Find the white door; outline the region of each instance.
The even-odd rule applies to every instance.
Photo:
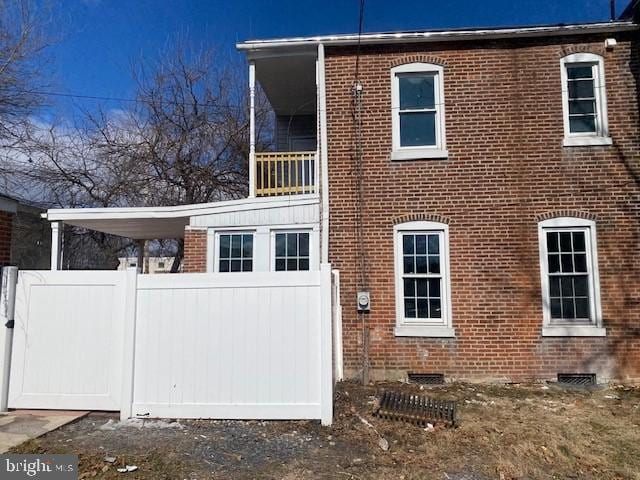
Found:
[[[16,297],[15,323],[9,397],[9,408],[75,409],[86,410],[119,410],[122,386],[126,271],[21,271],[19,275]]]

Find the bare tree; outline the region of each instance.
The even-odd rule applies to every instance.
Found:
[[[52,204],[63,206],[154,206],[199,203],[242,197],[247,193],[248,177],[249,122],[245,79],[238,67],[225,62],[217,62],[211,50],[193,53],[177,47],[155,64],[141,63],[134,70],[137,89],[135,106],[131,109],[106,111],[102,109],[86,114],[80,126],[56,125],[32,130],[29,143],[19,146],[14,170],[27,182],[33,183]],[[271,126],[268,103],[261,93],[258,97],[257,132],[258,148],[267,147]],[[109,252],[123,252],[131,248],[131,243],[102,238],[94,232],[81,232],[95,243],[103,243]],[[183,254],[183,241],[176,239],[174,271],[178,270]]]
[[[42,61],[41,54],[46,45],[41,27],[41,23],[36,14],[33,4],[27,0],[0,0],[0,144],[4,147],[22,141],[28,117],[42,105],[44,99],[37,91],[42,85],[43,76],[41,71]]]
[[[156,64],[139,64],[134,71],[137,87],[137,107],[120,115],[116,126],[104,116],[91,118],[95,131],[93,146],[103,157],[123,161],[136,171],[138,202],[148,205],[170,205],[200,203],[246,196],[248,185],[249,122],[246,95],[246,83],[236,69],[227,62],[217,62],[212,50],[194,53],[178,47]],[[265,98],[263,94],[259,98],[257,138],[264,144],[269,125],[268,106]],[[178,241],[173,271],[177,270],[182,257],[183,243]]]
[[[146,202],[155,205],[198,203],[238,197],[247,193],[248,145],[248,118],[245,97],[245,84],[235,70],[226,63],[216,62],[212,50],[191,54],[179,48],[172,53],[162,56],[162,60],[153,65],[139,64],[134,73],[137,84],[136,108],[121,114],[117,126],[103,117],[91,119],[100,137],[95,139],[95,145],[101,153],[110,157],[133,158],[145,166],[150,188],[145,193]]]
[[[226,62],[217,62],[212,50],[193,53],[181,48],[177,48],[152,65],[141,63],[133,70],[137,85],[136,108],[120,114],[116,124],[103,115],[91,118],[95,133],[92,145],[101,156],[123,162],[136,172],[136,203],[148,205],[170,205],[200,203],[241,197],[247,193],[249,132],[245,82],[235,69]],[[258,126],[258,138],[263,140],[267,121],[267,105],[263,95]],[[178,270],[183,253],[183,242],[178,239],[173,272]]]

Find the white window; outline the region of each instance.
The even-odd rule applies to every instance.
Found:
[[[216,272],[249,272],[253,271],[253,233],[245,232],[231,232],[229,233],[221,233],[217,234],[217,246],[218,244],[216,263]]]
[[[276,232],[273,233],[274,243],[274,263],[273,267],[275,271],[308,271],[310,268],[310,232],[290,231]]]
[[[391,156],[392,160],[405,160],[427,158],[446,158],[444,101],[443,70],[441,66],[424,63],[413,63],[391,68],[392,96],[392,136],[393,150]]]
[[[608,132],[606,95],[603,57],[588,53],[577,53],[565,57],[561,60],[562,90],[564,120],[565,146],[610,145],[612,142]]]
[[[455,336],[451,323],[451,314],[448,242],[448,225],[440,223],[419,221],[401,224],[394,228],[396,287],[396,313],[397,317],[395,335],[400,336],[451,337]]]
[[[540,261],[544,320],[543,325],[543,336],[605,336],[607,331],[602,327],[600,301],[595,222],[577,218],[562,217],[539,222]]]

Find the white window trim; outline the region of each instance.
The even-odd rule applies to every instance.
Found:
[[[276,254],[276,241],[275,239],[276,233],[309,233],[309,271],[314,271],[319,269],[318,256],[316,250],[316,233],[313,228],[310,226],[306,228],[272,228],[270,234],[270,269],[275,272]],[[291,271],[278,272],[281,273],[286,273]]]
[[[220,235],[231,234],[251,234],[253,237],[253,241],[252,272],[260,271],[256,269],[256,230],[248,229],[245,226],[240,228],[228,228],[220,230],[209,229],[207,237],[207,273],[244,273],[242,272],[219,272],[219,262],[220,258],[219,251],[220,240],[219,239]]]
[[[590,53],[576,53],[564,57],[560,60],[561,70],[562,91],[564,136],[563,145],[566,147],[589,146],[603,146],[612,145],[612,140],[609,135],[605,73],[604,68],[604,60],[601,56]],[[597,114],[596,118],[597,126],[597,131],[595,134],[591,133],[571,133],[569,122],[568,80],[566,68],[568,64],[575,64],[582,63],[595,64],[594,73],[595,71],[594,80]]]
[[[585,337],[583,336],[593,337],[606,336],[606,330],[603,325],[600,297],[600,289],[597,250],[596,225],[594,221],[571,217],[559,217],[545,220],[538,223],[539,248],[542,296],[543,320],[542,336],[552,336],[557,337],[568,336]],[[546,231],[559,229],[584,229],[587,234],[585,235],[588,267],[591,274],[589,284],[590,309],[593,320],[591,324],[579,325],[564,324],[551,321],[549,290],[549,282],[547,256]]]
[[[391,69],[391,105],[392,127],[392,145],[391,160],[403,160],[447,158],[445,127],[445,107],[443,67],[439,65],[426,63],[411,63],[398,66]],[[404,73],[434,73],[436,78],[435,87],[436,119],[436,146],[400,147],[400,125],[399,114],[400,98],[398,74]]]
[[[452,325],[451,290],[449,244],[449,229],[447,224],[437,222],[421,221],[404,223],[394,226],[394,248],[395,282],[396,324],[394,331],[396,336],[445,338],[455,337],[455,331]],[[428,321],[416,321],[416,319],[407,320],[404,316],[403,283],[402,243],[400,239],[403,233],[442,233],[441,261],[442,275],[441,297],[442,319],[436,323],[432,320]]]

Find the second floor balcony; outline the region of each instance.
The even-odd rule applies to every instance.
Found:
[[[318,194],[319,167],[317,139],[318,125],[317,105],[318,101],[316,62],[317,51],[304,49],[297,54],[270,54],[263,52],[254,57],[249,53],[250,123],[251,123],[249,168],[250,184],[249,197],[257,197],[308,194]],[[261,87],[274,113],[274,130],[273,147],[268,151],[256,151],[255,130],[255,94],[257,83]]]
[[[255,152],[255,196],[259,197],[266,196],[317,193],[316,170],[318,163],[316,159],[316,151],[303,151],[299,152]]]

